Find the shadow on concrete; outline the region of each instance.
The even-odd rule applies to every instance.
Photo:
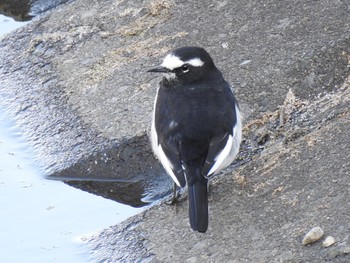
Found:
[[[120,143],[112,143],[110,147],[75,164],[66,169],[52,174],[47,178],[61,180],[70,185],[88,192],[129,205],[136,207],[144,206],[148,203],[155,201],[169,194],[172,186],[172,182],[158,162],[154,157],[149,145],[149,140],[146,134],[132,138],[129,140],[125,139]]]

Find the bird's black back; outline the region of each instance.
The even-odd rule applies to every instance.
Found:
[[[233,129],[235,122],[235,100],[228,84],[223,78],[218,70],[205,79],[189,84],[185,84],[178,80],[171,80],[163,79],[160,84],[156,106],[155,121],[159,142],[179,152],[181,161],[185,163],[200,160],[204,162],[207,154],[210,140],[214,137],[228,133],[232,135]]]

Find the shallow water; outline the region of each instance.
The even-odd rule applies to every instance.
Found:
[[[103,229],[116,224],[141,211],[141,209],[134,208],[70,187],[59,181],[46,180],[39,167],[34,160],[34,155],[14,124],[7,117],[4,111],[0,108],[0,221],[0,262],[24,262],[28,263],[53,262],[88,262],[93,260],[89,258],[89,252],[82,242],[88,236],[96,233]],[[22,22],[17,22],[0,14],[0,36],[25,24]]]
[[[112,201],[70,187],[59,181],[52,181],[44,179],[39,168],[33,161],[33,156],[27,148],[24,140],[19,135],[17,131],[5,117],[4,113],[0,111],[0,215],[1,220],[0,231],[1,262],[88,262],[88,252],[81,242],[85,237],[111,225],[114,225],[141,211]]]
[[[14,30],[22,26],[23,26],[29,22],[18,22],[13,19],[14,18],[7,17],[1,14],[0,15],[0,39],[1,37],[1,36]]]

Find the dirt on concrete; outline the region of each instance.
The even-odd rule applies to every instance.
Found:
[[[148,139],[154,97],[159,77],[145,73],[148,69],[160,63],[163,56],[172,48],[188,45],[198,45],[206,48],[233,87],[244,115],[244,140],[238,162],[211,182],[210,209],[210,225],[207,234],[192,233],[188,224],[186,195],[177,207],[157,204],[120,225],[109,228],[87,241],[97,262],[151,261],[150,262],[350,262],[349,177],[349,116],[350,30],[349,4],[345,1],[322,0],[318,1],[222,1],[213,3],[209,1],[111,1],[75,0],[63,5],[36,19],[28,25],[0,39],[0,102],[16,120],[19,127],[29,139],[36,151],[38,158],[49,178],[72,180],[71,184],[97,194],[136,206],[142,205],[144,194],[152,193],[149,200],[156,200],[167,194],[171,186],[169,179],[153,156]],[[303,236],[314,226],[319,226],[336,240],[335,244],[327,248],[321,246],[322,240],[307,246],[301,244]],[[113,196],[106,194],[116,189]]]

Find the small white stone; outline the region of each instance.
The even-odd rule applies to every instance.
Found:
[[[222,47],[226,49],[230,48],[229,47],[229,43],[228,42],[224,42],[223,44],[222,42]]]
[[[323,242],[322,245],[324,247],[328,247],[332,245],[336,242],[334,238],[331,236],[327,236]]]
[[[241,61],[240,66],[246,65],[252,62],[252,60],[246,60],[242,62]]]
[[[305,245],[312,243],[318,240],[322,237],[324,233],[322,229],[319,227],[314,227],[306,234],[302,241],[302,244]]]

